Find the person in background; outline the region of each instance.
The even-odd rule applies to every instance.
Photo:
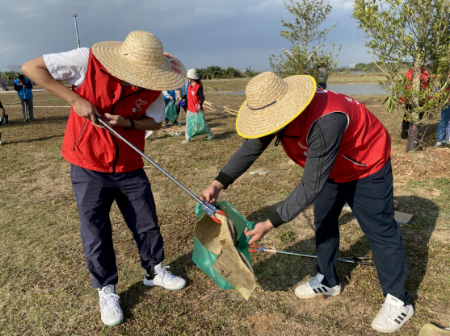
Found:
[[[24,120],[24,123],[28,121],[34,121],[33,110],[33,98],[32,87],[33,89],[32,83],[30,79],[24,77],[24,75],[19,75],[17,79],[14,82],[14,88],[18,93],[21,102]],[[26,115],[28,110],[28,116]]]
[[[434,147],[439,148],[437,147],[442,147],[442,145],[448,143],[449,134],[450,126],[449,122],[450,120],[450,106],[447,106],[447,107],[441,110],[441,117],[437,130],[437,141],[434,146]],[[444,139],[445,134],[446,138]]]
[[[407,113],[404,114],[404,118],[402,121],[401,139],[408,139],[408,134],[410,130],[418,134],[418,127],[423,117],[423,113],[419,113],[412,111],[411,116],[412,122],[404,119],[407,118]],[[422,89],[426,88],[428,84],[428,80],[429,74],[425,68],[426,67],[421,67],[421,75],[420,80]],[[406,86],[408,90],[412,90],[413,72],[413,68],[407,71],[405,77],[407,82]],[[407,111],[411,111],[412,107],[411,102],[407,102],[405,107]]]
[[[327,89],[327,81],[329,72],[328,69],[328,64],[326,61],[322,61],[320,62],[319,62],[318,66],[319,78],[318,76],[319,81],[318,86],[319,87],[325,90]]]
[[[318,73],[318,79],[317,86],[325,90],[326,90],[327,86],[327,81],[329,73],[328,68],[328,62],[325,60],[318,61],[312,57],[311,56],[311,60],[317,67]]]
[[[186,95],[182,99],[182,101],[186,101],[187,109],[187,119],[193,117],[196,113],[200,113],[204,116],[203,103],[205,99],[203,92],[203,87],[195,68],[188,70],[187,77],[190,82],[187,86]],[[204,124],[208,135],[208,141],[213,140],[214,136],[205,120]],[[187,129],[187,122],[186,124],[185,140],[181,143],[189,143],[191,140],[188,134]]]
[[[6,110],[5,109],[0,100],[0,109],[2,109],[2,118],[4,118],[6,114]],[[1,137],[1,132],[0,135],[0,145],[2,144]]]
[[[175,90],[169,90],[167,91],[163,91],[164,101],[165,106],[167,106],[170,101],[174,101],[172,102],[176,103],[176,94]],[[166,128],[169,127],[169,121],[166,117],[165,119],[165,126]],[[176,121],[172,124],[174,125],[178,125],[177,121]]]
[[[71,165],[71,180],[80,219],[80,231],[87,267],[92,276],[92,286],[98,292],[102,322],[109,327],[123,323],[124,317],[115,287],[119,279],[113,242],[110,212],[112,204],[116,203],[136,243],[140,256],[141,266],[145,271],[143,284],[150,287],[161,286],[170,290],[179,290],[185,287],[186,281],[170,272],[167,266],[163,266],[164,248],[150,182],[143,168],[144,164],[141,156],[122,140],[116,138],[100,125],[98,118],[100,118],[128,141],[143,151],[145,147],[144,130],[159,130],[165,115],[161,91],[179,87],[185,82],[185,69],[182,63],[171,55],[163,52],[162,43],[151,33],[144,31],[132,31],[123,42],[111,41],[95,43],[91,48],[81,48],[57,54],[48,54],[25,63],[21,69],[43,88],[68,102],[72,106],[64,137],[62,155]],[[72,85],[73,89],[69,90],[61,83],[62,79]],[[75,286],[74,278],[68,278],[68,285]]]

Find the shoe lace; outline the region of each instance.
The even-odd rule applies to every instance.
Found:
[[[111,293],[104,296],[103,297],[104,302],[106,307],[109,311],[118,313],[118,308],[117,310],[120,300],[120,296],[114,293]]]
[[[317,277],[318,276],[313,276],[309,282],[309,287],[310,285],[311,289],[315,289],[322,286],[321,281],[320,283]]]
[[[166,266],[162,268],[161,271],[158,272],[157,275],[160,276],[162,284],[164,284],[165,281],[170,282],[176,278],[176,276],[171,273],[168,269],[170,268],[170,266]]]
[[[382,304],[382,307],[379,313],[379,315],[383,315],[387,317],[387,318],[391,320],[395,320],[401,313],[401,310],[394,306],[386,302]]]

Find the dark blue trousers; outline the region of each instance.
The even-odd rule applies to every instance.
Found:
[[[72,165],[71,170],[72,187],[75,195],[81,224],[80,230],[87,266],[93,277],[92,287],[99,288],[112,284],[117,284],[118,276],[112,238],[112,229],[109,215],[112,204],[115,200],[128,226],[132,233],[140,254],[141,264],[144,269],[159,264],[164,258],[163,241],[158,224],[155,205],[149,180],[143,169],[139,169],[128,173],[103,173],[97,172]]]
[[[345,202],[349,204],[364,233],[368,239],[384,296],[389,293],[409,305],[410,299],[405,290],[405,284],[407,273],[406,255],[400,230],[394,219],[393,198],[393,179],[390,159],[381,170],[367,177],[351,182],[339,183],[329,180],[314,202],[314,208],[316,239],[316,245],[318,256],[317,271],[325,276],[324,285],[331,287],[338,285],[340,281],[336,272],[336,268],[339,249],[339,225],[338,220]]]

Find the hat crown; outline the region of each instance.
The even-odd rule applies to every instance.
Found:
[[[138,64],[142,64],[154,66],[160,66],[164,64],[163,46],[160,40],[154,35],[146,31],[131,31],[128,35],[120,48],[121,57],[125,58],[129,62]]]
[[[248,84],[246,88],[246,93],[247,103],[250,109],[260,109],[274,103],[278,100],[282,99],[286,94],[289,90],[289,85],[273,72],[264,72],[253,78]]]

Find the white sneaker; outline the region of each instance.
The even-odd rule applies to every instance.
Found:
[[[182,141],[182,144],[186,144],[191,142],[191,140],[186,140]]]
[[[161,262],[160,264],[156,265],[154,269],[155,276],[153,277],[147,273],[145,277],[143,282],[145,286],[149,286],[152,287],[157,286],[161,286],[169,290],[180,290],[186,286],[186,281],[182,278],[174,275],[167,269],[171,267],[169,266],[163,267]]]
[[[389,294],[386,297],[385,302],[375,318],[372,323],[371,326],[374,330],[385,333],[390,333],[395,331],[401,328],[414,314],[414,310],[412,304],[405,306],[404,302]]]
[[[153,130],[149,130],[145,132],[145,139],[146,139],[152,135],[153,135],[154,131]]]
[[[322,295],[325,296],[335,296],[340,295],[341,291],[341,284],[337,285],[331,288],[326,286],[321,283],[325,277],[321,273],[317,273],[316,277],[312,277],[310,281],[299,286],[295,289],[295,293],[297,297],[305,299],[307,298],[311,298]]]
[[[98,290],[100,299],[101,319],[105,325],[110,327],[118,325],[124,322],[124,317],[119,301],[119,296],[115,292],[114,285],[109,285],[104,287],[100,290]]]

